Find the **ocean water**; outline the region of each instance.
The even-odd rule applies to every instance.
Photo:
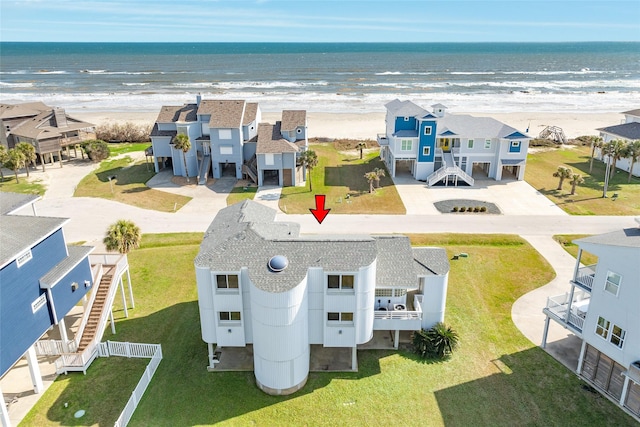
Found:
[[[497,112],[530,111],[579,112],[617,112],[640,106],[640,43],[411,43],[407,44],[385,43],[29,43],[1,42],[0,47],[0,102],[21,102],[38,100],[74,111],[158,111],[161,105],[176,105],[193,101],[198,92],[206,99],[244,99],[260,102],[263,111],[278,111],[283,108],[302,108],[311,111],[336,112],[384,112],[383,104],[395,98],[410,99],[425,106],[439,102],[456,111]]]

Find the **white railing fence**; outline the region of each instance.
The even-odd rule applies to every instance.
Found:
[[[579,268],[574,281],[581,284],[591,290],[593,286],[593,283],[595,274],[596,264],[580,268]]]
[[[157,344],[124,343],[118,342],[106,341],[107,347],[110,352],[112,348],[116,353],[110,353],[113,356],[123,356],[122,352],[129,355],[125,357],[139,357],[150,358],[151,360],[123,410],[113,426],[116,427],[123,427],[127,426],[151,380],[162,358],[162,352],[161,345]]]
[[[41,340],[36,342],[36,355],[41,356],[52,356],[61,355],[65,353],[74,353],[77,349],[76,342],[72,340],[67,341],[68,351],[65,351],[63,345],[63,341],[59,340]]]

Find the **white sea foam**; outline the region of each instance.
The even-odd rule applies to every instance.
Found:
[[[52,70],[54,71],[46,70],[40,70],[34,74],[66,74],[69,72],[62,70]]]
[[[123,82],[122,85],[127,86],[145,86],[149,84],[149,83],[146,82],[132,83]]]
[[[35,85],[34,84],[30,82],[18,83],[0,82],[0,87],[15,88],[23,88],[32,87]]]

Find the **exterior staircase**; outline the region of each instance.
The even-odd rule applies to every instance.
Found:
[[[474,179],[454,163],[453,156],[450,152],[445,152],[443,155],[444,165],[433,173],[427,178],[427,183],[430,187],[445,179],[448,181],[450,177],[456,178],[465,181],[468,185],[473,186],[474,184]]]
[[[555,126],[548,126],[539,133],[539,138],[544,139],[550,139],[558,143],[565,144],[568,142],[562,128]]]
[[[250,161],[244,163],[242,167],[242,172],[247,176],[248,176],[257,186],[258,182],[257,159],[255,155],[249,160]]]
[[[94,301],[91,307],[90,312],[84,327],[81,338],[78,345],[77,352],[79,353],[84,351],[94,340],[100,330],[100,338],[105,329],[103,324],[101,329],[100,321],[103,312],[107,304],[111,286],[114,286],[113,282],[113,275],[115,271],[115,266],[109,266],[109,270],[104,273],[97,289]],[[111,304],[107,306],[110,308]]]
[[[204,155],[202,158],[201,163],[199,168],[198,181],[198,185],[205,185],[207,181],[207,177],[208,177],[211,165],[211,156],[209,155]]]

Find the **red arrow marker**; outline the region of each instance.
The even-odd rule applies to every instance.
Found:
[[[309,209],[320,225],[328,214],[331,209],[324,209],[326,196],[324,195],[315,195],[316,209]]]

